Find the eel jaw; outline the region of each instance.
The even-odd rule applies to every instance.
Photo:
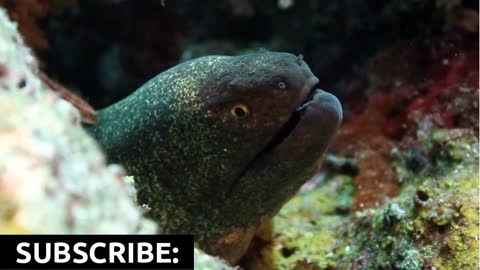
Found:
[[[291,147],[305,147],[301,141],[307,140],[312,141],[309,147],[314,148],[318,148],[316,141],[328,144],[331,138],[339,127],[342,121],[343,113],[341,105],[338,99],[334,95],[319,89],[315,89],[311,95],[311,99],[298,108],[294,114],[298,114],[299,116],[294,128],[292,128],[288,134],[275,148],[279,149],[290,146]]]
[[[292,114],[290,118],[279,131],[259,154],[256,159],[258,159],[263,155],[272,154],[277,148],[294,147],[302,147],[297,143],[307,139],[329,141],[329,137],[333,136],[333,134],[340,126],[343,116],[341,104],[335,96],[320,89],[311,90],[311,91],[302,103]],[[289,137],[294,137],[293,139]]]

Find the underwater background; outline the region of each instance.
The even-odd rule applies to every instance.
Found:
[[[301,54],[319,80],[319,87],[337,96],[343,106],[343,122],[324,158],[322,167],[258,234],[236,267],[195,249],[195,266],[201,269],[479,269],[479,177],[478,173],[479,97],[479,10],[478,1],[444,0],[343,0],[333,1],[311,0],[210,0],[202,1],[174,0],[0,0],[0,87],[9,91],[0,91],[0,177],[0,231],[6,233],[146,233],[154,233],[156,224],[143,217],[144,209],[136,206],[131,199],[135,192],[125,171],[119,165],[106,165],[105,157],[92,138],[83,131],[80,122],[89,122],[93,109],[101,109],[127,96],[155,75],[185,61],[208,55],[239,55],[257,52],[259,48]]]

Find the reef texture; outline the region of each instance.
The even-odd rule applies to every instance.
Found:
[[[39,72],[38,64],[30,49],[25,46],[15,24],[10,21],[4,9],[0,9],[0,116],[0,206],[0,232],[8,233],[154,233],[157,227],[153,222],[143,218],[141,212],[131,199],[133,189],[123,181],[124,171],[119,165],[106,165],[104,156],[93,139],[89,137],[80,125],[81,116],[78,110],[51,90],[38,76]]]
[[[476,36],[449,34],[442,37],[414,41],[407,44],[400,44],[381,53],[371,61],[367,74],[367,86],[362,89],[356,89],[351,97],[347,97],[344,105],[351,108],[351,121],[346,122],[336,138],[335,148],[340,155],[354,157],[358,167],[358,173],[353,180],[357,190],[352,207],[353,212],[366,208],[382,205],[384,199],[398,194],[402,179],[391,167],[391,152],[394,147],[399,147],[403,150],[408,149],[416,149],[422,146],[419,136],[428,137],[434,128],[459,129],[468,129],[478,135],[478,41]],[[363,108],[359,107],[358,99],[367,101]],[[423,152],[415,153],[416,158],[421,159]]]
[[[404,182],[397,197],[388,200],[382,207],[359,211],[352,215],[346,214],[354,192],[351,178],[347,176],[337,176],[326,180],[325,184],[315,189],[301,193],[284,207],[274,221],[275,237],[262,251],[262,258],[255,257],[245,264],[254,269],[478,269],[478,168],[475,164],[461,163],[452,167],[450,172],[442,176],[432,176],[437,167],[420,175],[410,173],[404,176]],[[478,145],[475,137],[470,134],[457,143],[452,143],[449,149],[443,152],[454,155],[456,151],[469,151],[466,158],[474,162]],[[444,130],[438,130],[430,143],[439,147],[448,132]],[[437,151],[432,148],[428,151]]]

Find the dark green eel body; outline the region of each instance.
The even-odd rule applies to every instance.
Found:
[[[318,82],[303,59],[288,53],[260,52],[241,56],[207,56],[180,64],[156,76],[128,97],[98,112],[99,123],[88,128],[105,150],[110,161],[124,164],[129,175],[134,175],[139,204],[147,204],[152,210],[147,214],[159,223],[162,233],[183,233],[194,234],[197,242],[208,252],[221,256],[234,263],[245,251],[260,223],[271,218],[280,208],[318,169],[319,162],[330,140],[341,123],[342,111],[340,104],[333,95],[313,88]]]

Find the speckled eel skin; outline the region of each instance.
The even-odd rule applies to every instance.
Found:
[[[259,225],[272,217],[318,169],[319,163],[332,137],[342,121],[342,108],[337,98],[331,94],[314,88],[318,81],[302,57],[284,53],[262,51],[257,53],[239,56],[207,56],[180,64],[156,76],[126,98],[98,112],[99,124],[88,127],[106,152],[111,161],[123,164],[130,175],[134,176],[140,204],[147,204],[152,210],[147,214],[157,221],[161,228],[161,233],[179,233],[194,234],[197,243],[207,252],[224,257],[231,262],[236,262],[245,252]]]

